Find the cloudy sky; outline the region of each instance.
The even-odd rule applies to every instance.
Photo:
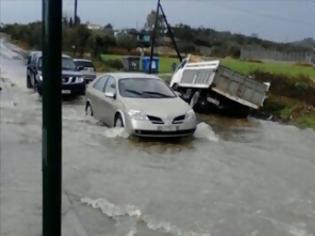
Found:
[[[237,33],[242,33],[248,35],[255,33],[264,38],[279,41],[291,41],[311,37],[315,38],[315,0],[162,0],[164,9],[171,24],[182,23],[194,26],[199,26],[210,27],[220,31],[231,31]],[[79,14],[84,22],[88,21],[95,23],[104,25],[111,22],[115,28],[132,27],[142,27],[149,11],[155,8],[156,0],[79,0]],[[41,19],[41,0],[0,0],[0,20],[5,23],[12,22],[28,22]],[[64,0],[64,14],[72,15],[73,10],[73,0]]]

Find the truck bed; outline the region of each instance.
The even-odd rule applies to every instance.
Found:
[[[174,74],[172,79],[171,86],[176,83],[179,87],[186,88],[205,89],[209,89],[218,94],[228,99],[250,108],[257,109],[262,106],[266,97],[266,93],[269,89],[269,85],[265,83],[256,81],[246,76],[240,74],[226,67],[221,65],[219,60],[210,61],[193,63],[188,63]]]
[[[267,84],[260,82],[254,80],[231,70],[224,66],[220,65],[217,71],[210,89],[237,102],[250,107],[257,109],[262,106],[264,101],[266,97],[266,93],[270,87]]]

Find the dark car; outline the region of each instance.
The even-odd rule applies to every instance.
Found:
[[[66,55],[62,55],[62,94],[77,95],[77,96],[85,94],[85,90],[86,86],[85,83],[84,78],[81,72],[77,70],[72,58]],[[34,52],[30,54],[27,65],[27,84],[26,82],[28,88],[32,88],[36,91],[41,95],[43,90],[42,62],[42,52]]]
[[[87,84],[88,83],[92,81],[96,78],[96,71],[95,67],[92,62],[91,60],[85,59],[74,59],[74,62],[76,66],[77,70],[79,70],[82,74]]]

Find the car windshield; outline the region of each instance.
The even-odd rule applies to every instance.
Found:
[[[74,62],[76,66],[77,67],[92,68],[94,68],[94,66],[91,61],[76,61]]]
[[[63,57],[62,60],[62,70],[76,70],[76,67],[72,59],[71,58]],[[41,69],[42,69],[42,58],[39,58],[38,64],[38,68]]]
[[[127,79],[123,79],[119,80],[119,90],[120,94],[122,97],[143,98],[171,98],[176,97],[176,96],[172,90],[162,81],[158,79],[140,78],[125,78]]]

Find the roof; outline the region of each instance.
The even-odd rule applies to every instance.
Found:
[[[42,51],[32,51],[31,50],[30,55],[35,55],[39,57],[43,56],[42,55]],[[65,58],[71,58],[69,55],[63,54],[62,53],[62,57]]]
[[[136,73],[126,72],[114,72],[112,73],[106,73],[109,75],[113,75],[111,76],[118,78],[116,79],[133,78],[139,78],[156,79],[161,79],[158,76],[144,73],[140,73],[134,72]]]
[[[92,62],[92,61],[88,59],[75,58],[72,60],[76,61],[85,62]]]

